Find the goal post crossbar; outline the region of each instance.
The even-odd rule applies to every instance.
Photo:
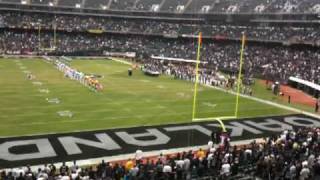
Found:
[[[234,119],[237,117],[235,116],[221,116],[219,117],[214,117],[200,118],[196,118],[191,121],[194,122],[209,121],[217,121],[220,125],[222,129],[223,132],[226,132],[226,130],[225,126],[223,122],[223,120]]]

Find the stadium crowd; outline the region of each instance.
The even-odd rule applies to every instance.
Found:
[[[241,32],[247,32],[247,38],[252,39],[278,41],[284,41],[313,42],[320,41],[320,30],[319,26],[295,26],[260,26],[256,24],[239,25],[235,24],[229,24],[218,22],[208,23],[204,22],[200,24],[193,24],[193,22],[167,22],[163,20],[154,20],[120,19],[122,18],[115,19],[102,17],[69,15],[30,13],[6,12],[2,12],[0,15],[0,28],[11,28],[34,29],[38,29],[40,25],[41,29],[51,30],[55,28],[61,31],[79,31],[100,30],[110,32],[115,32],[130,33],[170,35],[172,36],[185,34],[186,35],[191,35],[201,31],[204,36],[237,39],[241,38]]]
[[[113,52],[136,52],[138,58],[143,59],[147,59],[154,55],[175,58],[196,59],[196,42],[192,39],[172,39],[144,36],[137,36],[97,35],[77,33],[57,33],[56,45],[54,42],[54,36],[50,33],[41,33],[41,44],[39,41],[38,34],[30,32],[20,32],[6,30],[0,33],[0,53],[9,54],[28,54],[38,52],[40,44],[41,46],[40,50],[46,47],[56,47],[54,52],[62,54],[74,53],[86,51],[99,51],[97,55],[101,55],[102,51]],[[245,62],[244,66],[245,72],[248,76],[257,75],[272,80],[277,80],[282,82],[286,82],[290,76],[295,76],[315,83],[319,83],[320,77],[320,50],[315,48],[301,47],[298,48],[279,45],[255,44],[247,43],[245,51]],[[208,40],[203,40],[203,45],[201,51],[201,60],[208,62],[204,68],[209,68],[214,71],[221,70],[226,70],[236,72],[238,69],[238,64],[240,44],[236,42],[223,42]]]
[[[287,0],[270,1],[262,0],[242,0],[236,1],[232,0],[222,1],[204,0],[200,1],[192,0],[165,0],[161,1],[153,0],[142,0],[138,1],[134,0],[114,0],[110,1],[96,0],[87,1],[71,0],[66,1],[62,0],[33,0],[29,1],[11,0],[2,0],[0,3],[19,4],[22,2],[25,4],[47,6],[53,6],[75,8],[79,9],[82,8],[88,9],[109,10],[141,11],[162,12],[199,13],[238,13],[236,12],[246,13],[315,13],[320,12],[319,4],[319,0],[306,0],[302,1],[294,0],[287,1]]]
[[[81,167],[77,166],[76,161],[69,168],[64,162],[59,168],[52,164],[46,165],[34,172],[29,166],[7,171],[2,171],[0,175],[2,180],[27,179],[45,180],[49,179],[66,180],[82,180],[97,179],[114,180],[126,179],[141,180],[145,179],[152,180],[160,180],[204,179],[209,177],[215,179],[238,179],[242,177],[263,179],[306,180],[316,180],[320,178],[320,128],[311,127],[309,128],[301,128],[293,130],[285,130],[280,134],[269,137],[258,143],[255,141],[249,144],[240,146],[234,146],[230,145],[230,137],[214,134],[213,139],[209,141],[206,149],[200,149],[195,152],[190,151],[167,155],[163,155],[153,158],[143,157],[143,151],[137,150],[135,158],[122,162],[102,162],[95,167]]]
[[[190,65],[190,63],[184,63],[180,62],[176,63],[170,63],[162,61],[149,59],[143,62],[145,68],[152,69],[150,70],[156,71],[161,73],[159,74],[165,74],[171,76],[172,76],[176,79],[180,79],[188,81],[192,81],[194,82],[196,77],[195,70],[195,66]],[[216,71],[209,69],[211,70],[201,67],[199,70],[199,81],[201,84],[212,85],[221,86],[225,87],[227,84],[227,79],[223,77],[219,76],[220,73]]]

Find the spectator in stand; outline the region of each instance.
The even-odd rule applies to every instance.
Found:
[[[148,179],[152,180],[165,179],[188,179],[206,176],[211,177],[216,177],[222,179],[234,178],[238,179],[242,177],[253,178],[251,175],[253,171],[256,177],[264,179],[281,179],[292,180],[299,179],[303,180],[310,179],[318,179],[320,176],[320,154],[319,150],[320,146],[320,128],[313,127],[311,128],[302,128],[294,130],[286,130],[281,134],[267,138],[261,144],[254,142],[244,147],[239,147],[235,146],[227,149],[218,146],[208,149],[200,149],[196,152],[183,152],[165,157],[166,156],[160,155],[157,162],[147,159],[141,158],[136,164],[130,158],[126,163],[126,168],[117,163],[113,165],[103,161],[97,165],[96,170],[91,167],[88,169],[77,170],[77,166],[68,168],[64,163],[59,169],[58,174],[54,173],[47,174],[48,168],[45,167],[36,172],[32,172],[29,166],[15,177],[18,179],[28,179],[33,177],[39,179],[79,179],[83,180],[96,179],[114,179],[119,180],[125,177],[132,179]],[[1,171],[1,179],[14,179],[12,172]]]
[[[82,54],[86,52],[96,55],[101,55],[101,51],[116,52],[135,52],[138,58],[146,59],[150,62],[145,63],[152,68],[178,78],[193,81],[195,78],[192,65],[185,63],[172,67],[166,67],[160,62],[151,61],[149,57],[153,55],[157,56],[172,57],[188,59],[195,59],[196,57],[192,41],[187,39],[178,41],[161,38],[153,38],[134,36],[98,35],[75,34],[71,35],[62,33],[57,35],[57,45],[52,52],[45,52],[41,49],[45,47],[53,47],[53,35],[49,33],[42,33],[42,39],[40,50],[37,33],[6,31],[0,34],[0,52],[7,54],[59,54]],[[256,76],[267,78],[273,81],[279,81],[285,84],[290,76],[295,76],[315,83],[319,83],[320,77],[320,53],[319,49],[299,48],[299,49],[281,46],[273,47],[266,45],[247,45],[248,47],[245,52],[244,67],[246,70],[244,75],[246,79]],[[201,73],[200,82],[206,84],[212,84],[218,71],[224,70],[237,73],[239,52],[236,50],[240,48],[239,43],[215,43],[207,40],[203,42],[202,57],[202,61],[209,62],[205,65],[201,65]]]
[[[0,13],[0,27],[7,27],[20,29],[22,28],[37,29],[39,26],[46,30],[56,28],[63,31],[87,32],[89,30],[99,30],[113,32],[127,32],[148,34],[173,36],[174,37],[180,34],[184,34],[191,35],[201,31],[204,36],[213,36],[226,38],[239,39],[241,36],[241,32],[247,32],[247,37],[250,39],[254,39],[278,41],[291,41],[296,42],[305,41],[309,43],[318,40],[320,40],[319,27],[297,26],[299,27],[275,26],[266,27],[264,26],[253,26],[252,24],[248,24],[245,26],[241,25],[221,23],[196,25],[189,23],[169,22],[157,20],[116,19],[100,17],[101,16],[83,16],[56,14],[54,17],[50,14],[38,13],[24,13],[15,11],[13,12],[4,12]]]

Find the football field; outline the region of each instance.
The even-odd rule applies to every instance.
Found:
[[[145,75],[139,70],[134,70],[132,78],[127,76],[129,65],[109,60],[72,60],[70,66],[85,73],[103,76],[99,80],[104,86],[103,92],[94,92],[80,83],[65,77],[63,73],[57,70],[53,64],[48,63],[41,59],[0,59],[0,136],[15,136],[91,130],[162,124],[191,122],[192,117],[193,91],[194,83],[175,79],[169,76],[151,77]],[[235,96],[224,92],[199,85],[197,103],[197,118],[228,116],[234,116]],[[240,97],[239,112],[239,117],[251,117],[290,114],[291,112],[272,106]],[[36,76],[31,81],[27,77],[28,72]]]

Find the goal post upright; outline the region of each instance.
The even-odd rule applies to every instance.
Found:
[[[196,118],[196,110],[197,106],[196,105],[198,89],[199,73],[200,54],[202,39],[202,35],[200,31],[198,38],[197,56],[196,63],[196,74],[194,88],[193,106],[192,113],[192,121],[194,122],[203,121],[207,121],[212,120],[217,121],[220,125],[223,132],[226,132],[226,129],[223,120],[234,119],[239,117],[239,105],[240,89],[242,70],[244,58],[243,59],[245,44],[245,39],[246,37],[244,32],[242,33],[241,42],[240,59],[239,66],[239,70],[237,79],[237,83],[235,111],[233,116],[228,116],[212,117],[200,118]]]
[[[195,118],[196,114],[196,105],[197,93],[199,77],[199,71],[198,73],[199,69],[200,57],[200,53],[202,42],[202,33],[200,32],[198,36],[198,41],[197,54],[195,74],[196,74],[194,86],[194,92],[193,101],[192,118],[192,122]]]
[[[196,68],[195,72],[196,74],[194,86],[193,107],[192,112],[192,120],[193,122],[207,120],[214,120],[218,121],[221,127],[223,132],[226,132],[226,129],[223,122],[221,121],[224,119],[228,119],[233,118],[233,116],[231,117],[228,116],[224,117],[206,118],[196,118],[196,106],[197,96],[199,76],[199,69],[200,59],[201,53],[200,55],[201,50],[202,40],[202,33],[200,32],[198,36],[198,44],[197,51]]]
[[[242,72],[243,62],[243,58],[245,43],[245,34],[246,33],[242,32],[241,44],[240,57],[239,68],[237,82],[237,87],[236,98],[235,113],[234,115],[236,118],[239,117],[239,105],[240,89],[240,85],[242,84],[241,81]]]

